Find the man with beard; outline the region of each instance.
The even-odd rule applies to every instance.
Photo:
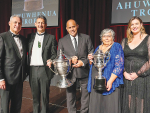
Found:
[[[56,44],[57,44],[56,40],[54,36],[49,34],[45,32],[45,30],[47,26],[47,21],[45,16],[41,15],[39,15],[36,20],[35,25],[37,29],[37,31],[38,32],[29,34],[27,38],[28,40],[28,55],[29,63],[28,61],[29,69],[29,77],[30,85],[32,93],[33,99],[33,113],[49,113],[49,95],[50,89],[49,89],[51,81],[51,79],[53,76],[53,72],[51,71],[50,70],[47,65],[47,59],[51,59],[53,60],[56,56],[57,47]],[[40,99],[42,103],[42,108],[40,111]],[[41,96],[41,100],[40,98]]]

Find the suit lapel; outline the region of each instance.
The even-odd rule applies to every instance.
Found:
[[[22,58],[26,55],[26,49],[24,40],[23,40],[21,36],[20,38],[22,45],[22,49],[23,53]]]
[[[35,37],[35,32],[33,35],[32,33],[29,43],[29,54],[31,57],[32,49]]]
[[[68,34],[67,40],[66,41],[70,48],[70,50],[74,52],[75,53],[76,52],[73,46],[70,35]]]
[[[78,53],[76,54],[79,54],[82,47],[82,42],[83,40],[80,34],[78,34]]]
[[[49,34],[45,33],[43,41],[42,50],[42,54],[43,52],[45,47],[47,43],[49,38],[48,39],[48,35]]]
[[[12,44],[16,52],[18,57],[21,59],[21,56],[19,50],[15,41],[13,37],[12,36],[11,32],[9,30],[8,33]]]

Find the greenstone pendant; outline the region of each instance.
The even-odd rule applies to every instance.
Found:
[[[42,42],[38,41],[38,48],[41,48],[41,43]]]

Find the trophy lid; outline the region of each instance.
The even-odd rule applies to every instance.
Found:
[[[101,57],[105,56],[104,55],[102,51],[103,50],[98,49],[94,55],[92,56],[97,57],[103,56]]]
[[[68,61],[68,59],[65,55],[65,53],[64,55],[61,49],[60,50],[59,54],[54,60],[54,62],[64,62]]]

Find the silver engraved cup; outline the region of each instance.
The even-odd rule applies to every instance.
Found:
[[[104,54],[101,50],[98,49],[96,53],[93,55],[94,61],[93,62],[95,67],[97,68],[98,72],[98,76],[95,76],[94,82],[94,86],[92,87],[96,90],[98,90],[102,91],[106,90],[106,78],[102,76],[102,70],[106,65],[110,58],[110,53],[108,52]]]
[[[60,50],[60,54],[52,61],[54,66],[56,75],[62,76],[61,77],[61,78],[57,83],[57,87],[61,88],[65,88],[70,87],[73,83],[67,79],[66,78],[66,77],[69,73],[71,69],[71,59],[68,59],[62,52],[62,50]]]

